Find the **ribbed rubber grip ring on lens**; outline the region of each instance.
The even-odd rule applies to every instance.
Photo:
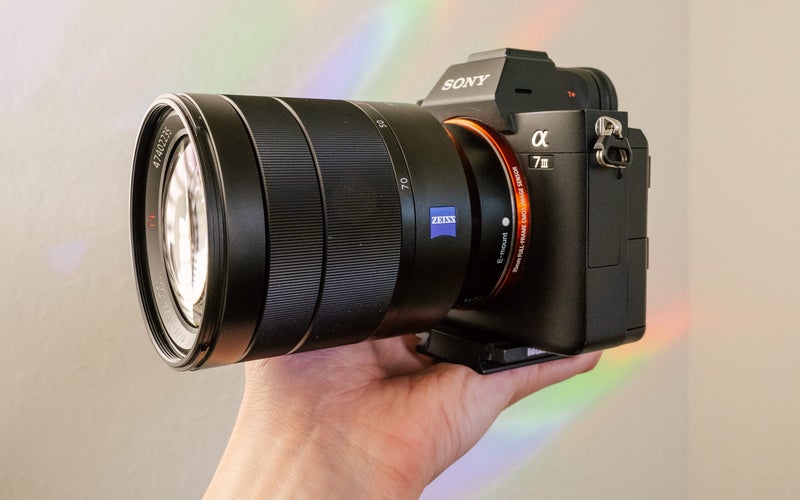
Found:
[[[263,187],[266,226],[267,260],[264,308],[249,350],[243,361],[284,354],[292,350],[303,338],[311,322],[319,297],[324,247],[321,195],[315,164],[303,131],[292,114],[280,101],[267,97],[227,96],[238,109],[250,132],[260,167]],[[251,293],[264,293],[254,289]]]
[[[282,99],[296,114],[306,132],[316,160],[322,189],[325,223],[325,258],[322,290],[316,316],[313,320],[308,338],[299,350],[304,351],[360,341],[372,334],[389,308],[397,279],[401,249],[401,206],[392,162],[386,146],[372,121],[353,104],[347,102],[300,99]]]

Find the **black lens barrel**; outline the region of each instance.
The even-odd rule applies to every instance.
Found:
[[[437,119],[425,110],[416,105],[389,103],[356,103],[367,112],[369,108],[380,115],[380,120],[388,126],[381,129],[395,138],[400,147],[401,158],[393,154],[397,172],[404,163],[409,180],[408,185],[402,182],[404,174],[398,175],[398,186],[403,206],[410,200],[414,207],[410,210],[403,209],[404,240],[411,243],[404,246],[401,273],[389,313],[372,336],[381,337],[425,331],[441,321],[456,302],[466,277],[471,251],[473,216],[464,166],[451,138]],[[433,236],[431,209],[443,207],[452,208],[456,219],[453,236]],[[406,232],[412,226],[413,242]]]
[[[311,99],[227,96],[248,128],[261,171],[268,261],[266,275],[264,309],[243,361],[358,342],[372,336],[379,337],[419,331],[441,320],[456,300],[464,278],[470,247],[470,209],[463,167],[447,135],[435,119],[414,105],[376,104]],[[430,240],[429,207],[445,205],[458,207],[458,237]]]
[[[265,217],[265,236],[268,248],[262,313],[248,348],[246,359],[283,354],[301,342],[316,310],[323,264],[324,234],[322,211],[322,198],[314,160],[303,132],[293,115],[284,105],[275,99],[243,96],[228,96],[244,120],[258,161]],[[245,292],[256,294],[256,289]]]
[[[178,369],[193,369],[359,342],[369,337],[383,337],[422,331],[440,322],[457,301],[467,271],[471,252],[472,220],[469,191],[462,162],[448,134],[433,116],[415,105],[261,97],[184,94],[163,96],[151,108],[140,133],[132,184],[133,249],[141,299],[156,348],[170,365]],[[168,114],[198,148],[209,202],[209,260],[208,301],[202,325],[193,329],[181,324],[174,306],[163,302],[163,262],[158,246],[147,243],[147,231],[139,228],[160,192],[161,172],[150,163],[160,124]],[[436,209],[454,214],[448,230],[440,235],[431,224]],[[169,339],[179,335],[196,339],[190,350],[175,349]]]
[[[294,136],[292,142],[306,141],[306,157],[314,175],[306,175],[304,195],[299,199],[292,200],[296,187],[281,184],[269,168],[272,158],[261,158],[263,178],[270,261],[288,259],[303,243],[304,233],[309,230],[313,236],[302,260],[293,259],[292,266],[282,270],[287,277],[276,282],[268,275],[265,311],[246,360],[298,350],[302,351],[356,342],[367,338],[378,325],[389,306],[397,279],[401,247],[401,212],[392,161],[376,129],[358,108],[345,101],[313,101],[302,98],[272,101],[284,107],[282,121],[295,121],[288,129]],[[272,134],[271,128],[281,127],[276,123],[266,127],[265,121],[277,122],[276,117],[263,112],[253,114],[248,104],[269,99],[230,97],[238,105],[243,117],[254,132],[253,139],[257,151],[272,151],[281,144],[281,136]],[[277,218],[285,221],[286,246],[273,247],[272,221]],[[284,286],[292,280],[291,267],[309,277],[308,285],[299,290]],[[278,340],[287,326],[299,335],[287,350]],[[297,297],[295,292],[301,292],[299,303],[284,309],[284,303]],[[287,203],[277,207],[273,202],[279,190]],[[293,176],[283,163],[281,173],[287,180]],[[297,213],[303,203],[309,203],[304,213]],[[294,309],[306,309],[294,317]],[[308,172],[309,164],[306,160],[302,168]]]

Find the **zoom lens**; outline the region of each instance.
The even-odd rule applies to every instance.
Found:
[[[512,264],[501,256],[517,254],[505,235],[517,232],[519,201],[511,193],[511,173],[499,145],[490,144],[461,126],[447,130],[431,114],[415,105],[258,97],[185,94],[162,96],[150,107],[141,127],[134,160],[131,193],[132,250],[140,300],[156,350],[176,369],[195,369],[357,342],[365,339],[419,332],[438,324],[454,306],[469,307],[496,293]]]

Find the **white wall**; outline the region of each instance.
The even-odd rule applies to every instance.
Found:
[[[789,352],[795,346],[784,301],[797,295],[779,258],[797,253],[797,239],[780,230],[798,222],[787,201],[796,174],[791,169],[791,97],[779,97],[776,91],[796,85],[790,74],[797,43],[775,45],[782,32],[768,23],[743,26],[759,12],[706,3],[578,0],[434,2],[249,2],[198,1],[187,4],[125,0],[105,3],[8,0],[0,5],[0,214],[6,231],[0,237],[0,405],[0,498],[194,498],[203,492],[227,439],[241,392],[241,366],[179,375],[162,365],[146,338],[135,295],[128,246],[127,198],[130,161],[138,123],[147,105],[161,92],[190,91],[410,100],[423,97],[444,68],[474,51],[504,46],[547,50],[560,66],[595,65],[611,75],[631,122],[647,132],[654,158],[650,210],[649,331],[642,342],[608,353],[596,372],[533,397],[507,413],[471,456],[429,488],[428,498],[474,497],[651,498],[713,497],[717,485],[739,455],[767,490],[789,462],[788,454],[762,462],[750,449],[767,456],[798,414],[767,403],[790,397],[797,385],[796,370],[752,338],[769,338],[771,349]],[[756,176],[734,147],[743,145],[739,115],[722,114],[729,102],[764,124]],[[757,74],[739,71],[730,43],[747,50],[752,65],[770,48],[769,62],[786,56],[785,68],[773,68],[769,94],[760,92]],[[467,466],[496,464],[498,452],[515,460],[479,482]],[[687,369],[686,331],[690,248],[694,322]],[[718,74],[737,76],[712,89],[705,84]],[[781,198],[766,179],[782,171]],[[777,13],[774,24],[787,29],[792,16]],[[724,13],[743,25],[739,31],[719,20]],[[761,415],[747,404],[749,398],[773,412]],[[691,246],[687,246],[687,206],[691,223]],[[733,398],[738,387],[747,388],[745,400]],[[758,41],[761,51],[736,38]],[[756,202],[741,210],[741,197]],[[732,482],[751,484],[743,473]],[[692,390],[687,409],[687,373]],[[722,412],[734,401],[736,413]]]
[[[796,353],[800,351],[797,312],[800,301],[800,274],[796,263],[800,252],[800,171],[797,166],[799,108],[797,104],[800,38],[797,24],[800,8],[794,1],[701,1],[691,4],[689,172],[690,267],[692,318],[689,339],[689,464],[691,491],[694,498],[798,498],[800,494],[796,468],[800,457],[800,375]]]

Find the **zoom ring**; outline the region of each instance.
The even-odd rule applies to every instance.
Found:
[[[303,351],[361,341],[373,332],[389,308],[397,281],[401,249],[401,208],[392,161],[380,134],[366,115],[353,104],[343,101],[324,101],[304,99],[284,99],[303,127],[315,158],[321,187],[324,217],[325,247],[323,283],[316,314],[305,342],[298,350]]]
[[[266,227],[267,254],[265,292],[263,311],[248,351],[242,361],[284,354],[290,351],[302,341],[312,320],[319,296],[323,259],[323,216],[320,191],[315,164],[303,131],[289,110],[280,102],[271,98],[239,96],[228,96],[238,110],[249,130],[261,171]]]

